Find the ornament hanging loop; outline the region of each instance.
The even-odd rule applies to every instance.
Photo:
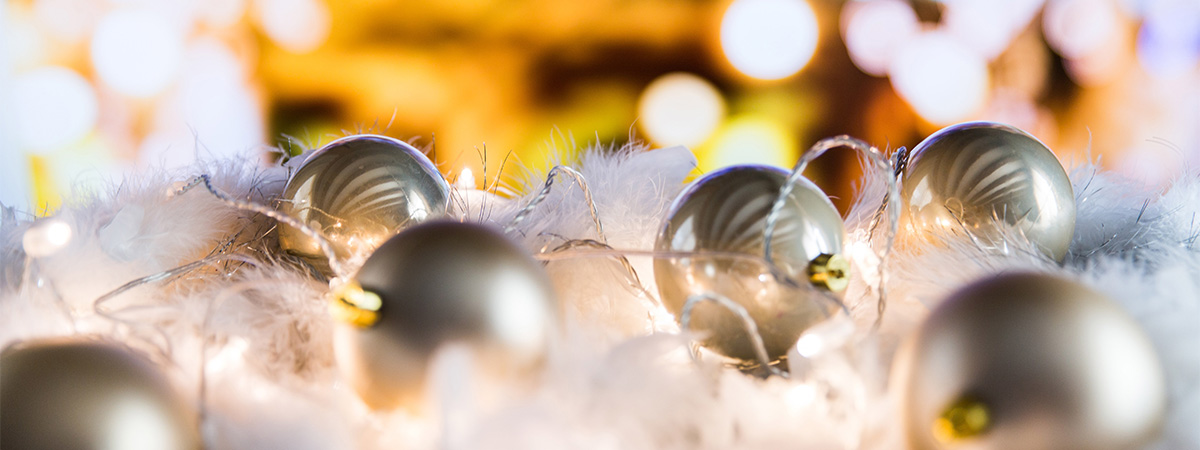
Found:
[[[512,220],[504,229],[505,234],[514,231],[539,205],[545,201],[551,190],[557,175],[564,174],[571,177],[581,188],[595,226],[599,242],[607,244],[607,241],[594,199],[584,176],[576,170],[567,166],[557,165],[548,172],[543,186],[530,202],[516,214]]]
[[[780,190],[779,194],[766,218],[764,230],[764,257],[768,262],[772,262],[772,239],[778,224],[779,219],[788,199],[810,162],[823,155],[828,151],[837,148],[849,148],[856,151],[863,156],[873,169],[883,174],[887,187],[883,202],[873,218],[869,230],[869,239],[873,238],[876,227],[886,211],[889,225],[885,246],[877,254],[879,261],[877,271],[879,276],[877,316],[875,326],[880,326],[886,308],[887,298],[884,273],[887,257],[894,245],[899,226],[900,196],[898,181],[898,164],[893,164],[886,155],[877,148],[861,140],[845,135],[841,135],[820,140],[811,147],[798,161]],[[902,162],[907,152],[900,150],[897,161]]]
[[[714,303],[737,315],[742,322],[744,328],[749,337],[756,359],[762,367],[767,370],[768,374],[788,378],[788,374],[771,365],[764,343],[756,323],[747,310],[743,306],[720,294],[709,291],[700,293],[689,296],[684,304],[680,318],[681,330],[690,332],[691,316],[695,307],[700,303],[707,302]]]

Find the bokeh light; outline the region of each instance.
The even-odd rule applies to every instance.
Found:
[[[33,4],[33,10],[37,21],[47,32],[55,38],[67,42],[78,42],[86,38],[92,33],[103,10],[103,2],[88,0],[36,0]]]
[[[1080,58],[1100,52],[1112,52],[1111,44],[1120,24],[1117,8],[1108,1],[1080,0],[1052,0],[1046,5],[1043,17],[1043,30],[1047,41],[1054,50],[1064,57],[1070,59]]]
[[[165,167],[176,167],[188,164],[198,155],[207,158],[220,158],[247,154],[263,141],[265,130],[262,108],[257,98],[257,92],[246,84],[244,69],[232,50],[218,40],[209,38],[196,40],[185,53],[187,62],[177,88],[163,99],[163,107],[159,109],[154,121],[155,128],[142,142],[138,157],[140,164]]]
[[[322,0],[256,0],[258,17],[266,34],[279,46],[293,53],[306,53],[314,50],[326,41],[329,35],[332,21],[328,7]]]
[[[843,22],[844,40],[851,59],[858,68],[869,74],[877,76],[885,76],[898,49],[919,32],[920,27],[917,16],[908,4],[899,0],[876,0],[874,1],[854,1],[847,4]]]
[[[713,133],[725,115],[725,104],[720,92],[710,83],[696,75],[685,73],[671,73],[659,77],[647,86],[638,103],[638,123],[651,140],[663,146],[682,145],[693,147],[700,144]]]
[[[1161,78],[1173,78],[1185,75],[1195,70],[1200,62],[1200,2],[1192,0],[1161,0],[1149,2],[1146,6],[1142,24],[1137,37],[1137,55],[1142,66],[1151,74]]]
[[[1016,36],[1036,14],[1041,2],[1037,0],[1007,1],[967,0],[945,1],[946,6],[942,19],[943,26],[947,32],[988,60],[992,60],[1002,53]]]
[[[712,141],[710,150],[699,154],[699,168],[706,172],[727,166],[743,164],[761,164],[782,167],[791,167],[797,160],[796,136],[790,129],[766,117],[751,115],[735,117],[718,130]]]
[[[127,9],[115,11],[104,17],[98,25],[91,46],[92,63],[101,80],[119,92],[136,97],[148,97],[159,93],[174,81],[182,62],[184,39],[182,30],[173,26],[164,15],[148,10]]]
[[[891,81],[897,92],[920,116],[935,124],[943,125],[966,119],[976,112],[984,105],[989,87],[989,79],[987,63],[980,55],[940,31],[925,32],[908,42],[897,54],[890,70]]]
[[[811,6],[802,0],[735,0],[726,11],[721,22],[720,35],[721,45],[724,53],[734,67],[746,75],[759,79],[770,80],[785,78],[798,73],[809,61],[815,52],[818,35],[817,21]]]
[[[78,73],[65,67],[48,66],[26,72],[16,77],[13,86],[14,113],[12,117],[16,122],[15,130],[19,143],[27,149],[39,151],[52,151],[77,141],[87,134],[96,124],[98,113],[98,103],[95,92],[89,82]]]

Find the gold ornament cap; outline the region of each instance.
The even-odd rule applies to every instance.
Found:
[[[849,261],[839,254],[821,254],[812,260],[808,267],[809,280],[814,285],[828,290],[834,292],[839,292],[843,291],[848,287],[849,281],[850,266]]]
[[[951,443],[978,436],[988,431],[991,425],[991,414],[987,404],[975,398],[967,396],[959,399],[948,406],[941,416],[937,418],[934,424],[933,434],[940,442]]]
[[[353,280],[349,280],[335,289],[331,296],[329,308],[331,315],[335,320],[353,325],[360,328],[368,328],[378,322],[380,311],[382,307],[382,300],[377,293],[364,290],[359,283]]]

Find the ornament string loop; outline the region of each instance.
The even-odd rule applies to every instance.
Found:
[[[216,265],[224,262],[233,261],[251,265],[257,265],[252,259],[241,255],[231,254],[216,254],[196,261],[130,281],[117,288],[102,295],[92,302],[92,308],[95,314],[115,323],[128,326],[132,329],[140,327],[150,328],[162,339],[163,343],[161,350],[166,360],[170,360],[174,350],[169,335],[161,329],[151,324],[120,317],[119,313],[137,308],[145,308],[140,306],[131,306],[116,310],[112,310],[106,307],[105,303],[130,290],[143,285],[178,277],[205,266]]]
[[[764,257],[769,263],[773,260],[771,243],[779,218],[788,198],[801,178],[808,164],[828,151],[837,148],[849,148],[861,154],[873,168],[884,175],[887,188],[883,201],[870,225],[869,239],[873,237],[876,228],[886,209],[889,227],[884,248],[878,252],[879,263],[877,271],[879,277],[877,315],[875,327],[880,326],[886,308],[887,298],[886,281],[884,275],[887,258],[894,244],[899,227],[900,193],[897,178],[899,169],[879,149],[861,140],[844,135],[819,140],[804,153],[792,170],[766,218],[764,230]],[[907,152],[903,150],[898,152],[897,161],[904,161]]]
[[[603,243],[607,243],[607,241],[594,199],[584,176],[575,169],[561,165],[557,165],[548,172],[543,186],[530,202],[520,210],[508,225],[504,229],[504,233],[515,231],[520,224],[542,203],[546,200],[551,190],[557,175],[564,174],[572,178],[580,186],[596,229],[598,240]]]
[[[210,175],[203,174],[196,177],[188,183],[170,193],[172,197],[184,194],[199,185],[203,184],[207,191],[224,203],[237,209],[259,213],[298,230],[318,244],[321,251],[327,258],[330,266],[336,276],[342,276],[346,275],[345,269],[328,240],[320,231],[309,226],[296,219],[267,206],[250,201],[238,199],[213,186]]]
[[[651,309],[662,306],[661,299],[651,293],[642,282],[639,275],[626,255],[607,244],[592,239],[576,239],[567,241],[550,251],[549,253],[569,252],[581,248],[592,248],[610,252],[605,252],[620,264],[625,271],[627,284],[637,295],[648,300]],[[544,264],[551,260],[542,260]]]
[[[690,331],[691,316],[696,305],[705,302],[714,303],[737,315],[740,319],[748,335],[757,360],[770,374],[786,378],[789,377],[786,373],[772,366],[768,357],[765,345],[759,332],[757,324],[746,309],[741,305],[722,295],[711,291],[707,291],[689,296],[684,304],[680,317],[681,331]]]

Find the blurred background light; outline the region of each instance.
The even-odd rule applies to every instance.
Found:
[[[988,60],[994,59],[1007,49],[1012,41],[1036,15],[1041,4],[1040,0],[999,1],[987,0],[952,0],[944,2],[945,6],[942,19],[942,23],[946,31]]]
[[[795,134],[786,127],[766,117],[750,115],[733,118],[718,130],[714,137],[709,150],[698,155],[700,171],[707,172],[726,166],[742,164],[761,164],[791,168],[798,158],[798,153]]]
[[[326,41],[330,32],[331,19],[328,7],[320,0],[256,0],[258,18],[262,25],[264,32],[278,45],[288,51],[295,53],[306,53],[314,50]]]
[[[890,69],[891,81],[897,92],[920,116],[937,125],[944,125],[967,119],[984,105],[989,87],[989,79],[987,63],[983,57],[940,30],[923,33],[909,41],[897,54]]]
[[[1113,44],[1120,25],[1120,20],[1116,6],[1107,0],[1050,0],[1046,6],[1043,17],[1043,28],[1046,40],[1053,49],[1065,58],[1076,59],[1102,52],[1114,52]]]
[[[638,103],[638,123],[651,141],[664,146],[681,145],[694,147],[704,142],[713,132],[725,115],[725,104],[720,92],[711,84],[702,78],[692,74],[676,72],[664,75],[656,79],[646,87]]]
[[[148,97],[159,93],[175,80],[182,61],[184,42],[184,30],[174,27],[166,16],[150,10],[126,9],[108,13],[97,25],[91,48],[92,63],[101,80],[120,93],[136,97]]]
[[[11,205],[34,200],[38,214],[81,181],[112,178],[139,166],[176,167],[230,155],[270,161],[318,146],[347,133],[374,132],[416,142],[449,175],[470,167],[480,184],[513,188],[526,170],[541,171],[558,161],[573,161],[589,144],[620,145],[643,137],[657,147],[684,143],[696,151],[702,171],[747,161],[791,167],[801,149],[824,137],[847,134],[887,147],[912,146],[944,124],[967,120],[1009,121],[1039,137],[1068,162],[1097,156],[1106,168],[1127,171],[1154,185],[1200,162],[1200,2],[1193,0],[662,0],[575,2],[552,0],[445,2],[426,0],[104,0],[8,0],[0,3],[0,201]],[[845,209],[854,198],[853,182],[862,172],[851,154],[836,152],[815,162],[809,173]],[[45,69],[50,79],[26,78]]]
[[[36,0],[33,4],[33,9],[37,22],[47,33],[64,42],[79,42],[90,36],[96,26],[98,20],[103,14],[104,3],[92,0]]]
[[[1159,0],[1150,2],[1146,6],[1142,23],[1137,36],[1137,52],[1140,63],[1151,74],[1161,78],[1175,78],[1195,71],[1200,60],[1200,2],[1192,0]]]
[[[799,72],[811,59],[816,49],[818,35],[817,20],[811,7],[803,0],[734,0],[723,16],[720,31],[721,46],[726,56],[734,67],[750,77],[767,80],[786,78]]]
[[[861,0],[847,3],[843,22],[844,40],[851,59],[857,67],[866,73],[876,76],[885,76],[897,50],[916,34],[920,29],[917,16],[908,4],[899,0]]]
[[[187,64],[176,89],[166,96],[154,119],[154,129],[142,142],[138,157],[140,164],[162,167],[176,167],[186,165],[197,157],[207,159],[224,158],[255,153],[253,149],[260,145],[265,131],[262,108],[256,91],[247,85],[245,69],[230,48],[215,39],[205,38],[194,41],[185,53]]]
[[[41,152],[57,150],[84,137],[96,124],[98,112],[98,102],[92,86],[83,76],[68,68],[52,66],[46,66],[20,74],[14,79],[13,92],[14,119],[19,143],[28,149]]]

